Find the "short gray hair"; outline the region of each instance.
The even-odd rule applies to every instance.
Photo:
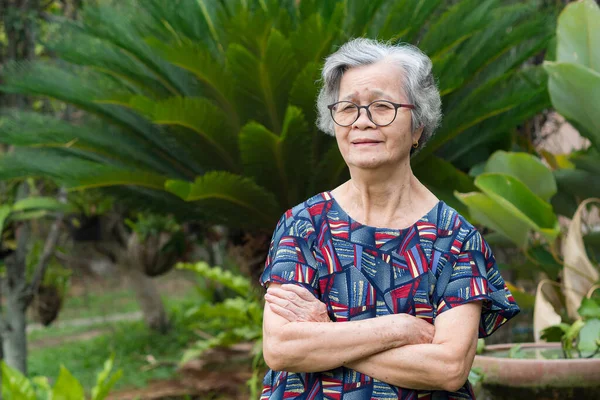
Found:
[[[327,106],[338,101],[340,82],[344,72],[350,68],[377,63],[381,61],[388,60],[400,67],[402,75],[403,88],[409,102],[415,105],[412,115],[412,122],[413,130],[423,126],[423,132],[419,141],[420,149],[429,140],[440,123],[442,115],[441,110],[441,99],[432,72],[432,63],[429,57],[416,47],[409,44],[394,45],[389,43],[363,38],[358,38],[350,41],[341,46],[337,51],[326,58],[322,73],[322,85],[317,102],[318,113],[317,126],[326,133],[334,136],[334,124]]]

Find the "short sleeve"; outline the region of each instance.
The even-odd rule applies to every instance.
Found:
[[[313,247],[314,235],[314,230],[310,221],[294,216],[288,211],[279,221],[273,235],[265,265],[265,269],[260,278],[261,285],[265,287],[271,282],[283,284],[287,283],[298,284],[305,287],[318,297],[318,269]]]
[[[471,302],[483,300],[483,305],[479,330],[479,338],[487,337],[507,321],[518,314],[520,310],[500,273],[495,259],[489,246],[478,231],[473,228],[465,239],[459,253],[450,258],[442,270],[436,281],[433,303],[436,310],[435,314],[438,315],[454,307]]]

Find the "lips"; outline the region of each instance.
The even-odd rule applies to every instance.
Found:
[[[382,142],[380,141],[379,141],[371,139],[358,139],[351,142],[351,143],[355,145],[368,144],[377,144]]]

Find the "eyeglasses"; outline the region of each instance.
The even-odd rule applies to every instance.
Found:
[[[386,126],[391,124],[395,119],[397,115],[397,110],[402,107],[412,109],[416,107],[411,104],[400,104],[385,100],[377,100],[365,106],[361,106],[349,101],[341,101],[327,106],[330,110],[333,121],[337,124],[344,127],[352,125],[360,116],[360,109],[364,108],[369,119],[377,126]]]

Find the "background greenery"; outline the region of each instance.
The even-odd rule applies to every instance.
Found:
[[[91,259],[105,258],[122,267],[107,273],[143,282],[146,286],[88,295],[88,308],[61,294],[62,319],[92,317],[108,300],[116,313],[142,310],[147,325],[163,333],[150,332],[141,322],[124,322],[102,327],[110,332],[81,343],[31,350],[28,375],[59,376],[58,359],[90,389],[111,350],[123,375],[117,387],[144,386],[148,380],[173,376],[176,359],[196,359],[215,347],[258,341],[246,354],[247,364],[254,368],[250,390],[257,390],[263,365],[260,355],[260,292],[253,288],[264,259],[272,230],[281,213],[317,192],[333,188],[349,176],[333,139],[317,130],[315,103],[322,60],[348,39],[360,36],[417,44],[432,59],[443,102],[444,122],[430,143],[411,158],[414,172],[434,193],[477,224],[498,253],[501,267],[524,311],[525,337],[531,338],[535,286],[546,277],[560,285],[566,274],[563,217],[572,217],[582,200],[600,195],[599,129],[593,119],[600,63],[594,44],[583,39],[598,30],[599,11],[591,0],[575,4],[557,20],[565,1],[397,0],[249,0],[245,1],[141,0],[52,1],[45,4],[1,1],[2,27],[0,38],[0,215],[10,216],[0,226],[0,252],[8,259],[49,241],[54,224],[60,229],[48,260],[39,251],[28,269],[44,271],[47,286],[69,288],[63,269],[76,272]],[[592,144],[569,154],[551,154],[539,149],[553,104]],[[198,291],[161,296],[153,286],[164,278],[147,278],[165,273],[178,261],[197,275]],[[583,236],[583,251],[597,269],[598,234],[591,225]],[[27,209],[25,217],[15,218],[14,206],[31,197],[45,199],[45,205]],[[152,355],[166,361],[166,366],[139,372],[148,361],[139,358],[153,348]],[[70,327],[45,330],[45,338],[78,334],[81,329]],[[25,293],[34,274],[16,273],[23,284],[6,293]],[[168,306],[157,325],[147,318],[153,308],[164,308],[163,298]],[[29,335],[30,345],[44,334],[36,332]],[[29,303],[17,309],[23,315]],[[5,308],[6,317],[17,311]]]

